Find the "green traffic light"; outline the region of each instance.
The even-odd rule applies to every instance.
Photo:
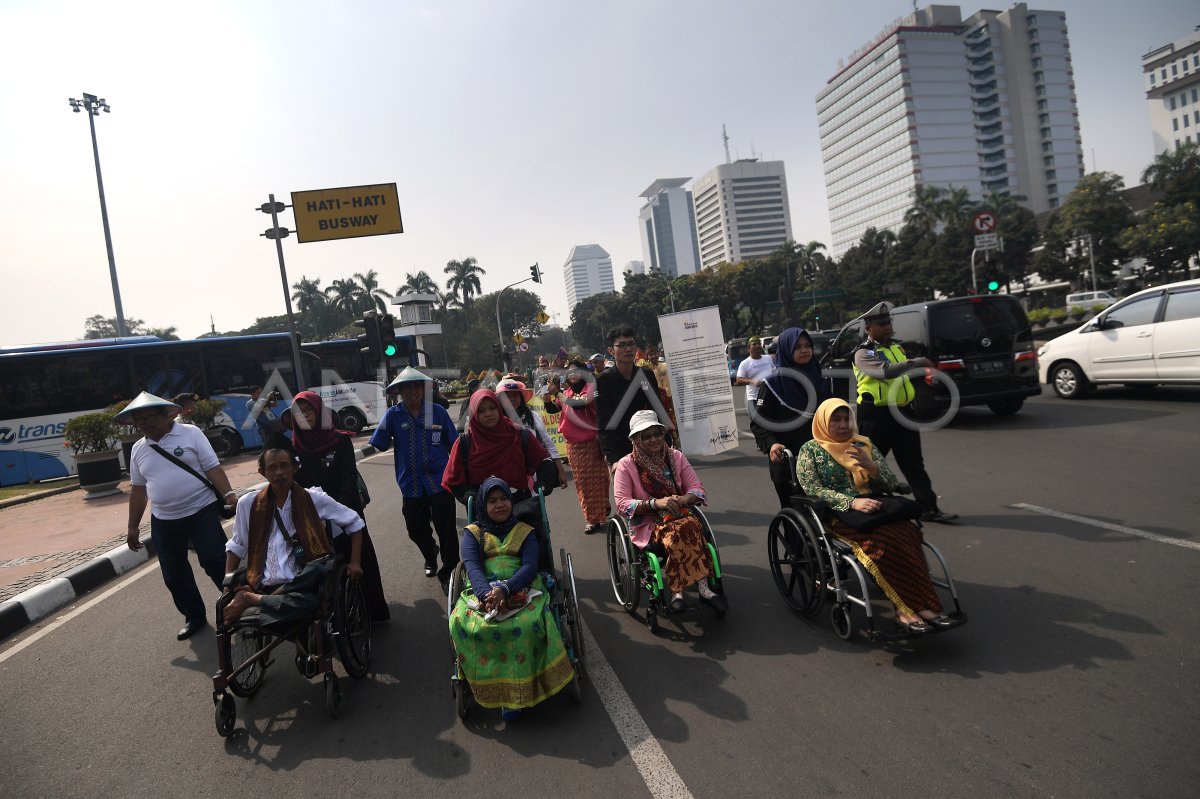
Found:
[[[990,291],[996,291],[1000,288],[1000,283],[995,280],[990,280],[987,285],[987,289]]]
[[[387,344],[384,348],[384,353],[386,357],[394,357],[397,352],[397,348],[395,344]]]

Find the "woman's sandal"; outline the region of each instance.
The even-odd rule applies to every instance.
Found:
[[[942,614],[933,618],[923,619],[929,626],[937,630],[946,630],[958,626],[959,621],[945,614]]]
[[[897,620],[897,625],[904,631],[910,634],[921,635],[930,632],[932,628],[928,621],[921,619],[907,622]]]

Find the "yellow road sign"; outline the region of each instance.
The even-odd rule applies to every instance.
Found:
[[[523,343],[525,339],[521,334],[517,333],[512,336],[512,339],[515,343],[519,344]]]
[[[297,238],[302,243],[358,237],[402,233],[403,229],[395,183],[389,183],[291,193]]]
[[[550,321],[550,317],[544,312],[539,312],[535,318],[538,323],[543,325]]]

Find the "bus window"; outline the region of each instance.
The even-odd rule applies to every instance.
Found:
[[[259,339],[244,339],[207,345],[204,349],[204,363],[209,395],[241,391],[266,384],[277,369],[288,385],[294,385],[290,346],[287,336]]]
[[[91,352],[84,351],[65,357],[47,357],[45,364],[45,385],[49,387],[43,400],[55,409],[44,413],[69,412],[78,409],[102,409],[121,399],[133,399],[129,394],[129,369],[127,353],[118,351],[112,352]]]
[[[167,351],[167,367],[170,378],[170,385],[169,394],[161,396],[169,397],[185,392],[192,392],[207,396],[203,383],[200,352],[198,348],[194,346],[171,347]]]
[[[166,354],[161,347],[129,348],[128,354],[133,376],[133,386],[140,391],[144,390],[156,396],[168,399],[172,396],[166,370]]]

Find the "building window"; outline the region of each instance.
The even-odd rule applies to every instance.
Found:
[[[1194,122],[1200,126],[1200,111],[1194,111],[1193,114]]]
[[[1161,79],[1165,82],[1167,78],[1166,71],[1165,67],[1161,69]]]
[[[1040,83],[1044,83],[1044,74],[1040,71],[1034,71],[1033,75],[1035,82]]]
[[[1180,106],[1186,106],[1188,102],[1188,96],[1186,90],[1185,92],[1181,92],[1180,96]]]
[[[1041,69],[1042,65],[1042,61],[1041,56],[1032,58],[1032,65],[1034,69]]]
[[[1172,121],[1173,125],[1173,129],[1174,131],[1178,131],[1179,130],[1179,126],[1178,119],[1173,117]]]
[[[1174,95],[1169,98],[1169,106],[1171,111],[1176,110],[1176,99]]]
[[[1177,77],[1178,73],[1177,64],[1173,64],[1172,63],[1171,68],[1172,77]]]
[[[1155,73],[1152,71],[1148,74],[1150,74],[1150,82],[1152,86],[1156,86],[1156,77]]]
[[[1057,195],[1058,189],[1056,184],[1047,184],[1047,190],[1050,195]]]
[[[1035,42],[1030,44],[1030,50],[1031,54],[1036,54],[1040,53],[1040,44]]]
[[[1058,207],[1059,203],[1058,199],[1055,197],[1051,197],[1048,202],[1049,208],[1054,209]]]
[[[1039,122],[1044,125],[1048,125],[1050,121],[1050,115],[1047,113],[1039,113]]]
[[[1053,166],[1054,162],[1054,155],[1048,155],[1043,157],[1044,166]],[[1044,147],[1045,150],[1045,144]]]
[[[1056,180],[1056,170],[1052,169],[1045,170],[1045,176],[1048,181]]]
[[[1051,136],[1051,129],[1048,127],[1043,127],[1040,131],[1041,137],[1044,139],[1049,139]]]
[[[1044,99],[1037,100],[1037,107],[1039,111],[1043,111],[1048,110],[1048,101]]]
[[[1183,127],[1187,128],[1188,127],[1190,126],[1190,122],[1189,118],[1185,113],[1182,118],[1183,122]]]
[[[1193,103],[1197,102],[1197,89],[1193,88],[1191,91],[1191,98]]]
[[[1045,153],[1049,153],[1053,151],[1053,142],[1042,142],[1042,151]]]

